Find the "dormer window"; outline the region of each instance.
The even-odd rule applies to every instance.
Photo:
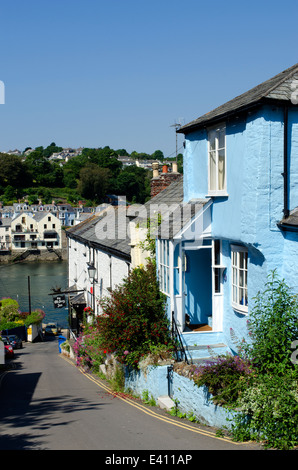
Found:
[[[226,190],[226,145],[225,140],[226,130],[225,125],[221,125],[209,129],[208,134],[208,169],[209,173],[208,190],[208,194],[211,196],[217,196],[227,195]]]

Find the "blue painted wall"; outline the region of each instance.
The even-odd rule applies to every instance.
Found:
[[[174,372],[172,384],[171,388],[173,392],[173,399],[177,400],[179,411],[186,413],[192,413],[203,423],[210,426],[221,427],[231,427],[235,413],[227,411],[225,408],[214,405],[206,387],[199,387],[195,385],[193,381]],[[125,388],[133,392],[141,397],[144,391],[149,392],[149,397],[153,397],[157,401],[160,396],[168,395],[167,365],[155,367],[150,365],[145,371],[129,371],[126,368],[125,375]]]
[[[249,258],[248,273],[248,285],[249,309],[253,304],[253,298],[259,290],[262,290],[271,270],[276,269],[278,274],[285,278],[286,282],[298,292],[298,235],[294,233],[283,233],[276,225],[283,217],[283,109],[267,105],[243,118],[226,123],[226,142],[227,186],[228,197],[214,197],[212,208],[212,237],[223,240],[223,264],[227,265],[226,278],[224,285],[224,330],[227,336],[231,327],[235,328],[241,338],[246,332],[247,315],[236,313],[231,306],[231,243],[238,243],[247,246]],[[184,200],[188,201],[193,198],[200,198],[208,196],[208,161],[207,130],[200,130],[187,135],[184,156]],[[289,113],[289,196],[289,208],[293,209],[298,206],[298,111],[290,108]]]

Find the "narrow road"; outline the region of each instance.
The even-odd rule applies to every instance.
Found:
[[[213,429],[173,417],[157,407],[146,406],[140,400],[114,395],[111,391],[107,382],[101,380],[90,374],[84,374],[67,359],[59,353],[57,339],[52,338],[44,342],[32,344],[25,343],[24,348],[15,352],[14,368],[0,375],[0,450],[101,450],[105,451],[174,450],[188,451],[195,450],[256,450],[261,448],[253,444],[236,444],[225,438],[217,438]]]

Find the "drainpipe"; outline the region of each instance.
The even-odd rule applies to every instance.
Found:
[[[283,163],[284,167],[282,175],[284,179],[284,207],[283,211],[285,219],[289,216],[288,197],[288,107],[286,104],[284,107],[284,148],[283,153],[284,151]]]

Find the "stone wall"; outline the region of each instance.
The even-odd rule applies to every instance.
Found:
[[[189,377],[189,370],[181,365],[175,364],[170,387],[172,391],[172,400],[178,404],[178,409],[184,413],[192,413],[203,424],[216,427],[225,427],[229,428],[231,425],[231,420],[234,414],[221,407],[213,404],[211,397],[206,387],[198,387]],[[130,390],[140,396],[145,390],[158,402],[159,397],[168,395],[169,386],[168,381],[168,365],[162,366],[150,366],[144,371],[141,370],[126,372],[125,383],[125,388]]]

